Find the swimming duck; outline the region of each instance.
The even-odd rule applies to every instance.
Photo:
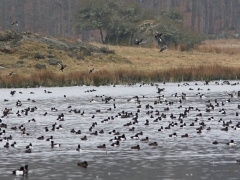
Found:
[[[140,150],[140,146],[138,145],[134,146],[132,146],[131,149],[138,150]]]
[[[180,137],[185,138],[189,137],[188,134],[185,134]]]
[[[76,150],[77,151],[82,151],[82,150],[79,143],[78,146]]]
[[[17,145],[15,141],[11,144],[11,147],[17,147]]]
[[[117,140],[116,142],[111,144],[111,146],[118,147],[120,144],[119,140],[118,142]]]
[[[233,146],[237,144],[234,143],[234,140],[232,140],[226,144],[229,146]]]
[[[126,139],[125,134],[122,134],[122,136],[118,136],[118,139],[122,141],[125,141]]]
[[[97,146],[97,148],[106,148],[106,145],[104,144],[102,145]]]
[[[26,149],[32,149],[33,147],[31,143],[27,146],[26,145]]]
[[[45,127],[45,132],[48,132],[49,131],[48,127]]]
[[[143,132],[142,131],[136,134],[137,135],[143,135]]]
[[[156,142],[152,142],[154,143],[149,143],[149,146],[158,146],[158,143]]]
[[[177,134],[175,133],[171,134],[170,133],[169,137],[177,137]]]
[[[85,136],[80,139],[82,140],[87,140],[86,134]]]
[[[132,136],[131,135],[131,139],[139,139],[139,137],[137,133],[136,135]]]
[[[25,153],[32,153],[32,150],[31,149],[27,149],[26,148]]]
[[[87,168],[88,164],[87,161],[82,162],[78,163],[77,162],[77,166],[84,167],[82,168]]]
[[[226,127],[224,128],[220,129],[223,131],[228,131],[228,127]]]
[[[134,131],[135,129],[135,127],[133,127],[128,130],[130,131]]]
[[[98,135],[98,132],[96,131],[90,134],[91,135]]]
[[[109,140],[109,141],[113,142],[117,142],[119,139],[115,136],[114,138]]]
[[[53,141],[53,136],[50,136],[50,138],[47,138],[46,141]]]
[[[149,120],[146,120],[145,124],[143,125],[149,125]]]
[[[20,167],[20,169],[12,171],[12,174],[17,175],[24,175],[24,167],[22,167],[24,166]]]
[[[149,140],[149,138],[147,137],[143,139],[140,140],[143,142],[148,142]]]
[[[162,125],[160,129],[157,130],[160,131],[164,131],[163,127]]]
[[[75,134],[81,134],[81,130],[77,130],[79,131],[75,132]]]
[[[4,148],[9,148],[9,143],[7,142],[4,146]]]
[[[36,139],[40,140],[44,140],[44,136],[41,136]]]
[[[103,134],[104,132],[103,128],[102,130],[99,131],[100,134]]]
[[[62,146],[58,143],[54,143],[54,141],[51,141],[51,148],[58,147]]]

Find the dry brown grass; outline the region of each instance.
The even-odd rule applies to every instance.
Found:
[[[51,71],[47,71],[37,72],[27,76],[21,75],[15,75],[11,76],[1,75],[0,78],[0,87],[25,87],[48,86],[61,86],[88,85],[94,85],[99,86],[99,85],[122,84],[132,84],[143,81],[148,83],[153,82],[164,82],[162,81],[170,82],[183,81],[204,80],[227,79],[237,79],[240,75],[240,68],[234,68],[219,66],[197,66],[199,67],[185,68],[176,68],[165,70],[144,71],[138,70],[133,71],[128,69],[119,68],[118,70],[114,71],[106,69],[97,71],[91,74],[85,72],[79,71],[72,72],[68,73],[55,73]]]
[[[37,61],[32,58],[36,52],[46,55],[49,50],[45,45],[33,42],[24,43],[19,51],[14,54],[10,54],[0,53],[0,65],[4,64],[5,68],[0,70],[0,87],[20,87],[41,85],[44,86],[71,85],[79,84],[96,85],[115,83],[131,83],[143,81],[149,82],[152,81],[175,81],[190,80],[213,79],[235,79],[240,76],[240,70],[239,52],[229,53],[240,46],[240,41],[234,40],[222,40],[210,41],[205,42],[191,51],[182,51],[171,48],[160,54],[158,49],[153,46],[153,48],[130,47],[120,46],[109,46],[109,49],[114,50],[118,54],[125,58],[129,59],[132,63],[105,60],[104,58],[112,58],[105,56],[101,58],[93,57],[85,57],[85,60],[80,61],[70,57],[58,50],[51,50],[56,55],[56,59],[60,60],[67,66],[63,73],[59,70],[59,66],[54,66],[48,65],[48,59],[39,60]],[[47,65],[47,70],[36,70],[33,65],[37,63],[43,63]],[[30,57],[22,64],[17,63],[20,59],[22,54],[28,52]],[[90,68],[95,68],[95,73],[89,74]],[[16,73],[11,77],[6,75],[12,71]],[[93,44],[100,47],[102,44]],[[219,48],[218,52],[215,51]]]
[[[207,53],[227,54],[231,55],[236,54],[240,54],[240,41],[236,39],[227,40],[225,39],[221,39],[219,40],[207,40],[201,45],[196,45],[195,48],[197,51]]]
[[[208,41],[204,42],[205,45],[202,47],[210,47],[214,44],[220,43],[218,47],[224,49],[218,53],[206,51],[202,51],[199,47],[191,51],[186,51],[176,50],[172,48],[167,50],[162,53],[159,53],[159,50],[155,48],[151,49],[152,48],[131,47],[113,46],[108,46],[112,49],[116,51],[116,53],[120,54],[124,57],[128,58],[132,63],[132,64],[126,66],[126,68],[132,68],[140,70],[148,71],[157,70],[163,70],[175,68],[183,68],[181,67],[189,68],[201,66],[215,66],[215,65],[231,67],[240,67],[239,55],[240,51],[237,53],[225,53],[224,48],[232,46],[233,47],[232,52],[236,47],[240,46],[240,41],[235,41],[229,40],[229,44],[225,39],[225,46],[223,46],[223,41],[218,42],[218,39],[216,42]]]

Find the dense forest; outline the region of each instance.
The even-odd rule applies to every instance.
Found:
[[[46,36],[70,38],[80,37],[76,30],[76,16],[81,0],[37,0],[0,0],[0,30],[9,30],[7,29],[22,31],[29,31],[38,33]],[[201,33],[205,33],[217,38],[225,37],[227,35],[231,35],[237,37],[239,36],[240,28],[240,23],[238,19],[240,16],[240,0],[163,0],[132,0],[139,3],[143,11],[148,12],[157,12],[163,10],[167,11],[173,9],[182,13],[183,17],[183,24],[184,26]],[[13,21],[18,21],[19,25],[18,27],[10,25]],[[88,33],[84,32],[82,38],[88,38]],[[128,0],[121,0],[126,1]]]

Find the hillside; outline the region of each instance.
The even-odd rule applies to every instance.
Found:
[[[181,46],[177,49],[174,47],[170,47],[166,50],[160,53],[158,49],[154,47],[150,48],[144,48],[140,46],[131,47],[115,46],[103,46],[100,44],[90,44],[79,42],[73,42],[62,39],[56,39],[45,37],[35,33],[28,32],[18,33],[14,31],[5,31],[0,33],[0,87],[24,87],[47,86],[92,85],[101,85],[133,83],[144,81],[144,82],[177,81],[187,81],[209,79],[207,80],[222,79],[237,79],[240,75],[239,49],[240,45],[239,40],[223,40],[207,41],[201,45],[196,46],[192,51],[182,51]],[[65,69],[62,72],[58,63],[66,65]],[[89,73],[91,69],[95,69],[93,73]]]
[[[27,74],[32,73],[37,70],[49,70],[59,72],[60,66],[57,64],[60,63],[68,66],[64,71],[66,72],[78,70],[87,72],[93,67],[91,66],[97,67],[103,64],[114,63],[131,63],[128,60],[116,54],[106,46],[97,47],[86,43],[78,42],[73,42],[67,41],[63,39],[58,39],[48,38],[35,33],[28,32],[18,33],[14,31],[5,31],[0,33],[0,64],[2,73],[6,71],[6,73],[12,71],[16,73]]]

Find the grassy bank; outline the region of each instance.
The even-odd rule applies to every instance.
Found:
[[[0,52],[0,65],[4,64],[4,68],[0,68],[0,87],[17,87],[56,86],[91,85],[128,84],[136,83],[143,81],[148,83],[153,82],[177,82],[182,81],[232,79],[236,80],[240,75],[240,63],[239,59],[240,51],[238,51],[240,45],[240,41],[236,40],[216,40],[214,41],[205,41],[202,45],[196,46],[192,51],[184,51],[184,47],[170,47],[162,53],[159,53],[159,50],[156,46],[151,48],[131,47],[113,46],[109,46],[109,50],[114,50],[116,54],[121,56],[126,60],[116,59],[116,56],[98,54],[94,56],[88,56],[83,60],[79,60],[69,57],[66,52],[59,50],[50,50],[56,55],[56,59],[60,59],[62,63],[67,65],[63,72],[59,70],[59,66],[47,65],[47,69],[38,70],[32,65],[35,63],[43,63],[47,64],[48,59],[38,60],[31,58],[36,51],[42,54],[48,54],[47,46],[34,42],[22,43],[16,52],[8,54]],[[17,62],[21,59],[21,55],[28,53],[30,57],[22,63]],[[89,70],[93,68],[95,69],[94,73],[89,74]],[[14,71],[14,75],[8,77],[8,73]],[[92,44],[101,47],[101,44]],[[31,49],[31,53],[27,52]]]
[[[154,82],[179,82],[183,81],[206,80],[232,79],[236,80],[240,75],[240,68],[234,68],[219,66],[198,66],[200,67],[186,68],[176,68],[165,70],[144,71],[140,70],[131,70],[120,68],[115,71],[105,69],[97,71],[91,74],[84,72],[78,71],[66,73],[55,73],[52,71],[48,71],[36,72],[30,75],[20,75],[16,74],[12,76],[0,75],[0,87],[8,88],[19,87],[26,87],[49,86],[63,86],[86,85],[93,85],[97,86],[101,85],[120,84],[132,84],[143,81],[147,83]]]

